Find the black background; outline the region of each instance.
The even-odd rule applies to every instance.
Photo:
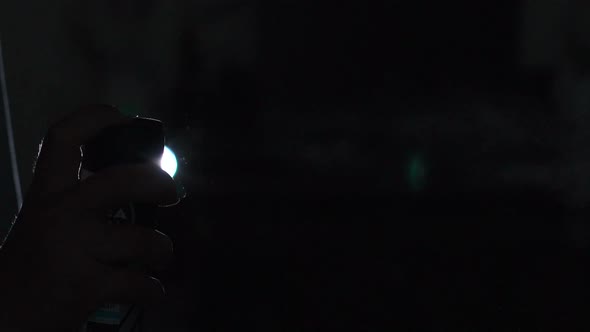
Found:
[[[561,156],[560,149],[549,143],[501,141],[484,151],[479,141],[499,133],[469,128],[461,134],[432,135],[403,121],[414,116],[433,117],[435,122],[476,113],[473,101],[483,98],[504,115],[534,124],[541,115],[560,123],[551,103],[550,75],[522,70],[518,64],[520,4],[510,1],[479,3],[466,1],[356,2],[336,4],[306,1],[260,2],[260,60],[251,71],[227,68],[217,87],[203,87],[190,79],[199,73],[199,63],[190,55],[174,101],[184,110],[194,110],[168,122],[172,125],[202,128],[198,165],[188,179],[198,174],[203,180],[195,184],[186,178],[188,197],[175,211],[174,222],[162,226],[177,242],[178,265],[170,277],[186,320],[191,330],[224,331],[244,330],[261,331],[503,331],[576,329],[586,325],[586,251],[568,243],[565,219],[584,212],[568,210],[559,192],[539,185],[497,180],[492,174],[504,165],[521,162],[550,163]],[[416,193],[406,179],[408,156],[425,153],[428,167],[426,185]],[[344,157],[320,151],[320,161],[311,162],[298,152],[309,146],[338,146],[339,142],[348,148]],[[551,128],[540,126],[536,134],[550,133]]]

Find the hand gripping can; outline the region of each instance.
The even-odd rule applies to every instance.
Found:
[[[84,144],[82,148],[83,157],[80,172],[81,181],[106,168],[124,164],[153,163],[159,165],[164,150],[165,140],[163,125],[159,120],[137,117],[128,123],[123,125],[113,126],[105,129],[95,137]],[[87,321],[81,328],[81,332],[140,332],[141,328],[142,312],[141,308],[132,304],[124,304],[106,303],[89,317]],[[122,206],[108,212],[104,222],[115,224],[136,224],[140,226],[154,228],[158,225],[155,219],[156,205],[130,203],[126,206]]]

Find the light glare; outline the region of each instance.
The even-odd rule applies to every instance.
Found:
[[[166,146],[165,146],[164,150],[160,164],[161,168],[172,177],[174,177],[176,173],[178,165],[176,156],[172,150]]]

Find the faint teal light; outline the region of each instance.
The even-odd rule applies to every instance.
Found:
[[[127,116],[133,117],[139,114],[140,114],[140,110],[135,106],[131,104],[122,104],[124,105],[119,105],[118,108],[120,112]]]
[[[424,190],[426,183],[427,172],[426,165],[424,158],[421,154],[416,154],[409,159],[407,166],[407,179],[409,187],[412,192],[418,192]]]

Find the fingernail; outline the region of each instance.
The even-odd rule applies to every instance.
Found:
[[[158,302],[162,300],[166,297],[166,290],[165,286],[161,283],[161,281],[155,278],[151,277],[150,278],[154,284],[155,287],[153,287],[153,292],[150,299],[148,300],[153,303],[154,303]]]
[[[168,242],[167,244],[169,248],[169,253],[174,253],[174,243],[168,236],[167,240],[168,238]]]
[[[161,246],[164,247],[165,247],[170,250],[166,252],[167,253],[165,254],[173,252],[173,249],[174,245],[172,239],[167,235],[158,230],[155,230],[156,233],[160,234],[159,240],[160,238],[161,240]]]

